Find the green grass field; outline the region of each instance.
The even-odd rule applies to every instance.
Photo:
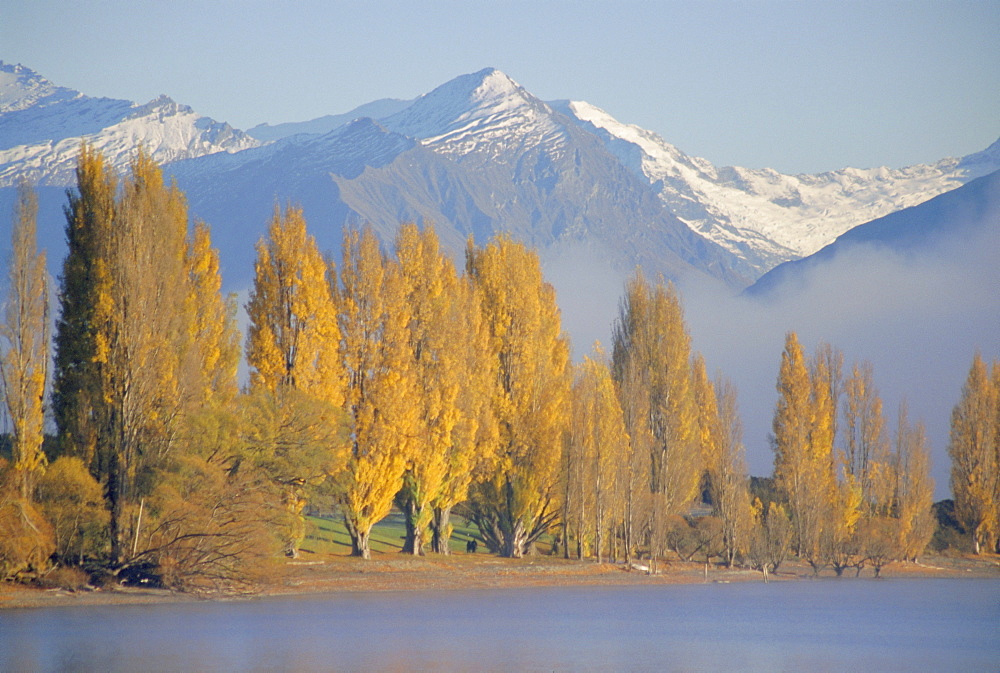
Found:
[[[349,555],[351,551],[351,542],[341,517],[325,518],[307,516],[306,538],[301,547],[303,551],[322,554]],[[405,536],[405,525],[403,513],[393,512],[373,527],[371,537],[371,552],[376,553],[390,553],[401,551]],[[458,516],[453,515],[451,521],[454,529],[449,546],[451,552],[465,554],[467,540],[476,539],[479,543],[477,553],[488,553],[475,525]],[[429,552],[429,539],[425,547]]]

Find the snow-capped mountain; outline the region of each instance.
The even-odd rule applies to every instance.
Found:
[[[621,165],[597,137],[536,98],[500,71],[488,69],[453,80],[419,98],[404,110],[378,121],[359,119],[323,135],[298,134],[234,155],[214,155],[172,164],[166,169],[176,177],[196,214],[223,229],[266,220],[274,204],[290,200],[303,205],[310,227],[322,244],[335,250],[345,223],[368,223],[390,244],[400,221],[433,222],[446,246],[460,254],[469,235],[482,243],[501,231],[534,246],[544,255],[584,244],[618,270],[629,271],[639,262],[650,272],[675,278],[688,274],[716,276],[740,288],[752,278],[740,260],[672,217],[646,182]],[[245,237],[240,263],[250,268],[252,238]]]
[[[220,152],[235,152],[259,145],[258,141],[224,123],[217,122],[163,96],[143,105],[121,100],[88,97],[79,92],[55,85],[26,66],[0,63],[0,186],[11,186],[22,177],[39,186],[64,186],[72,183],[75,165],[81,142],[86,142],[102,152],[112,165],[121,169],[125,167],[139,145],[144,146],[158,162],[164,163]]]
[[[620,271],[642,264],[649,272],[676,278],[691,273],[711,275],[741,289],[778,264],[811,254],[856,225],[927,200],[1000,168],[1000,141],[979,154],[900,169],[847,169],[815,175],[783,175],[771,169],[721,168],[685,153],[648,130],[618,121],[600,109],[581,101],[542,102],[502,72],[490,68],[456,78],[409,102],[384,98],[346,113],[304,122],[257,126],[248,134],[198,114],[164,96],[144,105],[90,96],[53,84],[27,67],[0,63],[0,187],[10,187],[23,176],[42,188],[70,186],[81,141],[89,142],[123,170],[138,144],[144,144],[188,192],[193,214],[214,224],[217,236],[230,236],[238,244],[255,239],[276,203],[301,202],[317,235],[335,249],[344,223],[371,223],[388,243],[400,220],[431,221],[457,251],[469,234],[480,240],[504,231],[552,255],[582,245]]]
[[[904,256],[909,260],[941,257],[944,250],[955,257],[955,250],[962,250],[960,257],[967,260],[982,258],[990,260],[980,277],[984,287],[994,287],[985,281],[988,274],[996,274],[996,260],[1000,258],[1000,171],[996,171],[918,205],[900,210],[853,228],[811,255],[781,264],[762,276],[744,292],[750,296],[763,296],[801,286],[811,274],[819,270],[835,268],[839,259],[862,251],[871,255]],[[885,288],[872,287],[868,297],[883,292]]]
[[[505,74],[492,67],[478,72],[458,77],[415,100],[413,104],[397,114],[380,120],[386,127],[398,133],[420,139],[423,144],[438,153],[452,157],[457,161],[472,161],[480,164],[493,161],[509,161],[524,152],[543,146],[547,152],[558,152],[567,137],[565,120],[558,118],[552,108],[532,95]]]
[[[705,159],[688,156],[656,134],[634,125],[621,123],[602,110],[585,102],[563,101],[554,105],[599,135],[626,166],[649,181],[671,212],[702,234],[744,258],[762,272],[779,263],[812,254],[849,229],[902,208],[913,206],[1000,168],[1000,140],[984,151],[961,159],[947,158],[935,163],[902,168],[846,169],[813,175],[784,175],[774,170],[733,167],[718,168]]]

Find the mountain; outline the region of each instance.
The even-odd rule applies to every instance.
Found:
[[[738,258],[696,233],[670,214],[647,184],[622,165],[600,140],[496,70],[488,69],[455,79],[422,96],[401,111],[380,120],[359,119],[323,135],[294,135],[233,155],[214,155],[171,164],[168,169],[188,195],[192,212],[212,223],[217,230],[242,231],[237,263],[249,272],[253,251],[251,245],[275,203],[296,202],[303,206],[312,231],[325,248],[336,250],[345,224],[369,223],[390,244],[400,221],[434,222],[445,246],[459,256],[469,235],[481,243],[502,232],[539,249],[544,257],[581,246],[596,252],[614,268],[626,273],[640,262],[649,272],[677,278],[688,274],[717,277],[737,287],[747,284],[749,271]],[[256,222],[254,237],[244,235],[248,222]]]
[[[781,264],[765,274],[745,291],[749,296],[766,296],[804,285],[813,273],[836,266],[839,260],[863,250],[878,255],[904,256],[908,258],[937,258],[946,250],[953,253],[956,248],[970,248],[962,254],[971,258],[984,252],[983,245],[991,246],[996,255],[995,259],[1000,259],[1000,170],[915,206],[903,209],[854,228],[841,235],[833,242],[812,255]]]
[[[727,248],[762,273],[783,262],[812,254],[851,228],[903,208],[909,207],[1000,169],[1000,139],[985,151],[959,159],[948,158],[929,165],[918,165],[900,169],[862,169],[850,168],[812,175],[784,175],[772,169],[718,168],[705,159],[688,156],[652,132],[615,120],[609,114],[585,102],[562,101],[554,105],[599,136],[629,169],[648,180],[671,212],[701,234]]]
[[[1000,168],[1000,141],[979,154],[901,169],[848,169],[815,175],[785,176],[771,169],[719,168],[704,159],[690,156],[647,130],[617,121],[607,113],[582,101],[542,102],[502,72],[490,68],[456,78],[412,101],[382,99],[345,113],[303,122],[256,126],[248,134],[203,116],[164,96],[145,104],[89,96],[54,84],[28,68],[0,63],[0,207],[13,199],[3,192],[23,176],[42,188],[70,186],[80,141],[90,142],[123,170],[137,144],[144,144],[188,193],[192,214],[213,224],[218,239],[231,239],[235,248],[222,254],[231,274],[247,275],[253,240],[261,233],[275,203],[300,202],[315,233],[329,250],[336,251],[344,224],[370,223],[388,244],[400,220],[432,221],[457,256],[471,234],[478,242],[503,231],[538,248],[544,258],[568,260],[581,249],[620,277],[638,264],[670,278],[710,276],[740,290],[780,263],[809,255],[858,224],[926,200]],[[42,202],[43,213],[59,211]]]
[[[124,169],[139,144],[144,145],[156,160],[163,163],[220,152],[235,152],[259,145],[258,141],[229,125],[198,114],[189,107],[162,96],[142,105],[122,100],[90,97],[68,88],[56,86],[28,67],[0,62],[0,186],[9,187],[22,177],[39,186],[61,186],[72,184],[76,160],[81,142],[85,141],[102,152],[115,168]]]

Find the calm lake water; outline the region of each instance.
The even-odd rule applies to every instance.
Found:
[[[440,671],[572,671],[597,670],[681,671],[1000,671],[1000,580],[892,580],[828,579],[796,582],[640,587],[556,588],[449,592],[347,593],[330,596],[144,606],[0,610],[0,671],[313,671],[317,670]]]

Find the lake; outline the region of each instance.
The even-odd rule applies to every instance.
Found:
[[[0,671],[353,671],[575,671],[598,670],[675,671],[1000,671],[1000,580],[844,579],[786,582],[627,587],[543,588],[434,592],[352,593],[246,601],[0,610]]]

